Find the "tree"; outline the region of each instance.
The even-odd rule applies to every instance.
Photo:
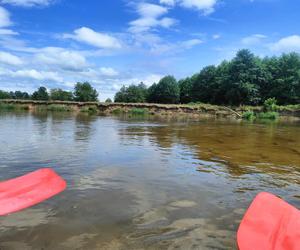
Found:
[[[249,50],[243,49],[245,50],[240,50],[230,64],[229,69],[229,82],[227,85],[227,90],[225,94],[225,98],[227,103],[233,105],[237,105],[244,104],[255,105],[262,101],[261,100],[259,94],[259,86],[258,82],[261,75],[261,70],[258,63],[259,59],[254,56]]]
[[[300,103],[300,58],[299,54],[295,53],[291,53],[289,54],[284,54],[278,58],[277,63],[275,69],[272,73],[272,80],[273,84],[270,90],[270,97],[275,97],[279,104],[295,104]],[[270,68],[270,63],[269,66]]]
[[[76,101],[85,102],[93,102],[98,101],[97,96],[98,98],[98,94],[96,90],[96,89],[93,88],[90,83],[86,82],[82,83],[78,82],[75,86],[74,93],[74,98]]]
[[[11,97],[9,93],[5,91],[0,90],[0,99],[10,99]]]
[[[73,99],[73,93],[69,91],[65,91],[61,89],[52,89],[50,92],[50,96],[51,100],[68,101],[72,101]]]
[[[215,87],[217,80],[217,68],[214,66],[208,66],[204,68],[203,68],[200,73],[196,76],[194,81],[193,82],[192,91],[193,101],[197,102],[198,101],[206,103],[212,103],[214,98],[214,93]]]
[[[30,99],[30,95],[26,92],[16,91],[13,93],[15,99],[27,100]]]
[[[32,94],[32,99],[35,100],[42,100],[46,101],[49,100],[49,96],[46,88],[44,87],[40,87],[39,89]]]
[[[173,76],[166,76],[160,80],[158,84],[154,85],[150,91],[148,98],[148,100],[150,100],[153,102],[171,104],[179,103],[180,99],[180,89],[178,84],[176,80]]]
[[[135,103],[143,103],[146,101],[147,93],[147,86],[142,83],[138,84],[140,85],[131,85],[128,87],[123,86],[120,90],[120,91],[116,93],[115,98],[115,102]]]
[[[112,100],[109,98],[107,98],[105,102],[106,103],[112,103]]]
[[[188,103],[193,101],[192,90],[194,80],[197,75],[195,75],[191,77],[188,77],[179,81],[178,83],[180,90],[180,103]]]

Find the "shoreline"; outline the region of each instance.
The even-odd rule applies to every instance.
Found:
[[[40,111],[77,112],[82,112],[107,115],[118,114],[147,115],[172,116],[183,115],[193,116],[194,118],[206,116],[211,117],[227,117],[231,118],[242,119],[244,112],[251,111],[257,114],[265,112],[264,111],[262,106],[250,106],[230,107],[207,104],[163,104],[141,103],[113,103],[91,102],[85,102],[47,101],[21,100],[8,100],[4,99],[0,101],[0,110],[17,110]],[[279,110],[277,111],[280,117],[289,117],[300,118],[300,107],[295,105],[293,106],[279,106]]]

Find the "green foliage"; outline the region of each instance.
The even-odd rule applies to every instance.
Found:
[[[243,119],[252,121],[256,119],[269,120],[274,120],[278,119],[279,115],[277,112],[263,112],[255,114],[253,111],[249,110],[242,114],[242,117]]]
[[[0,103],[0,110],[12,111],[21,110],[19,111],[24,110],[29,110],[29,106],[27,105],[14,104],[6,103]]]
[[[128,87],[123,86],[120,90],[120,91],[116,93],[115,98],[115,102],[126,103],[142,103],[146,102],[147,92],[147,86],[142,83],[138,84],[140,85],[131,85]]]
[[[176,80],[173,76],[166,76],[160,80],[158,84],[153,84],[149,89],[148,98],[148,102],[157,103],[174,104],[179,103],[180,99],[180,89],[178,84]]]
[[[81,108],[80,111],[80,112],[84,113],[95,114],[98,112],[98,108],[95,106],[85,106]]]
[[[26,100],[30,99],[30,95],[26,92],[17,91],[13,92],[10,92],[10,95],[11,99]]]
[[[279,116],[280,115],[276,112],[262,112],[264,113],[259,113],[257,116],[257,118],[262,119],[276,120]]]
[[[11,97],[9,93],[5,91],[0,90],[0,99],[10,99]]]
[[[130,110],[129,113],[133,115],[137,115],[141,116],[146,115],[149,113],[148,109],[136,108],[134,108]]]
[[[300,104],[300,55],[296,53],[284,54],[279,57],[264,58],[262,59],[256,56],[248,50],[244,49],[239,51],[231,61],[223,61],[220,65],[214,66],[214,65],[203,68],[199,73],[181,80],[177,83],[174,77],[168,75],[162,79],[148,88],[147,101],[151,103],[165,103],[170,104],[179,103],[207,103],[219,105],[230,105],[234,106],[245,105],[263,105],[265,101],[271,98],[275,98],[280,105],[295,104]],[[128,102],[128,89],[123,87],[116,96],[117,100]],[[276,104],[271,107],[267,103],[268,107],[265,111],[275,111]],[[133,99],[137,94],[133,92],[129,99]]]
[[[69,112],[74,110],[69,106],[65,105],[52,104],[47,106],[47,111],[58,112]]]
[[[254,112],[249,110],[250,111],[247,111],[242,114],[242,118],[248,120],[255,120],[256,118],[255,113]]]
[[[264,107],[265,111],[271,112],[276,111],[278,110],[277,101],[275,98],[268,98],[268,99],[264,101]]]
[[[111,113],[115,115],[120,115],[118,114],[124,113],[124,109],[123,111],[121,108],[117,108],[113,110],[112,111]]]
[[[61,89],[52,89],[50,92],[50,96],[51,100],[66,101],[72,101],[73,99],[73,93],[69,91],[65,91]]]
[[[179,81],[178,83],[180,90],[180,103],[188,103],[192,101],[193,100],[192,91],[194,76],[191,78],[186,78]]]
[[[109,98],[108,97],[105,101],[105,103],[112,103],[112,100]]]
[[[74,98],[76,101],[83,102],[94,102],[98,101],[97,96],[98,98],[98,94],[96,90],[96,89],[93,88],[90,83],[86,82],[82,83],[78,82],[75,86],[74,91]]]
[[[0,99],[16,99],[25,100],[30,99],[30,95],[26,92],[17,91],[13,92],[14,91],[8,92],[0,90]]]
[[[204,103],[209,103],[213,98],[214,100],[214,91],[210,91],[212,90],[216,87],[217,89],[217,86],[213,86],[216,84],[217,78],[217,70],[215,66],[209,66],[204,68],[203,68],[199,74],[194,76],[194,80],[192,80],[192,85],[191,94],[193,98],[191,99],[194,101],[200,101]]]
[[[44,87],[40,87],[39,89],[32,94],[32,99],[35,100],[40,100],[45,101],[49,100],[49,96],[46,88]]]

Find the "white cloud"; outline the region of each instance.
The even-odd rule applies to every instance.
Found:
[[[267,36],[260,34],[255,34],[250,36],[249,36],[242,39],[242,44],[247,45],[255,45],[261,43],[265,38],[266,40]]]
[[[49,5],[52,1],[53,0],[0,0],[0,3],[6,4],[10,4],[12,5],[25,7],[40,6],[45,6]]]
[[[163,4],[170,6],[174,6],[176,1],[174,0],[160,0],[160,3]]]
[[[283,52],[289,52],[296,51],[300,51],[300,36],[298,35],[293,35],[291,36],[285,37],[279,40],[278,42],[271,44],[270,49],[274,51]]]
[[[138,12],[140,16],[147,17],[151,17],[155,18],[163,15],[167,13],[168,11],[168,9],[159,5],[152,4],[148,3],[142,3],[137,6],[137,12]]]
[[[162,18],[160,17],[168,13],[168,8],[157,5],[148,3],[139,3],[136,10],[140,17],[140,18],[130,22],[130,26],[129,31],[135,33],[139,33],[148,31],[152,28],[157,27],[161,27],[168,28],[176,24],[177,20],[167,17]]]
[[[31,79],[41,81],[48,80],[56,82],[62,82],[63,80],[63,78],[59,76],[57,72],[43,71],[38,71],[35,69],[25,69],[23,70],[12,71],[10,70],[2,70],[0,71],[0,75],[4,75],[10,77],[21,79]]]
[[[0,63],[2,63],[15,66],[20,65],[23,63],[21,59],[18,57],[7,52],[1,52],[0,50]]]
[[[85,27],[81,27],[81,28],[75,30],[73,34],[66,34],[65,33],[64,38],[68,38],[73,39],[77,41],[82,42],[95,47],[107,49],[116,49],[121,48],[121,44],[119,40],[116,38],[110,35],[103,33],[97,32],[89,28]]]
[[[151,53],[156,55],[167,54],[174,54],[179,53],[185,50],[190,49],[202,43],[203,43],[203,41],[199,39],[189,39],[191,40],[187,40],[175,43],[157,43],[152,45],[150,49],[150,51]]]
[[[119,74],[115,69],[108,67],[101,67],[100,69],[100,73],[105,76],[109,76],[110,77],[119,75]]]
[[[87,66],[86,58],[83,55],[76,51],[72,51],[65,49],[57,47],[47,47],[42,49],[35,55],[35,59],[40,63],[44,64],[57,66],[65,70],[83,70],[81,69]]]
[[[10,13],[4,8],[0,6],[0,28],[10,26],[12,23],[10,19]]]
[[[160,0],[160,3],[172,7],[178,4],[182,7],[191,9],[195,9],[202,12],[204,15],[208,15],[214,12],[215,8],[216,3],[217,5],[218,0]]]
[[[219,34],[215,34],[211,37],[215,40],[222,38],[221,37],[221,35]]]
[[[199,39],[192,39],[185,41],[180,44],[182,47],[189,49],[193,47],[202,43],[203,43],[203,41]]]
[[[2,36],[6,35],[7,36],[18,35],[18,33],[12,30],[8,29],[0,29],[0,35],[4,35]]]

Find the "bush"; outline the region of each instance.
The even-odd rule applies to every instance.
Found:
[[[273,112],[278,110],[277,101],[275,98],[270,98],[264,101],[264,110],[268,112]]]
[[[5,110],[9,111],[10,110],[29,110],[29,106],[27,105],[12,104],[4,103],[0,103],[0,110]]]
[[[279,116],[280,115],[276,112],[262,112],[264,113],[259,113],[258,116],[259,119],[265,119],[276,120]]]
[[[242,114],[242,118],[248,120],[255,120],[256,118],[255,113],[252,111],[247,111]]]
[[[111,113],[115,115],[119,115],[125,112],[124,111],[124,110],[120,108],[117,108],[113,110],[112,111]]]
[[[98,110],[96,106],[91,106],[89,107],[84,107],[80,109],[80,112],[84,113],[95,114],[99,111]]]
[[[49,105],[40,105],[36,106],[36,111],[41,112],[48,112],[46,111],[53,112],[67,112],[74,111],[73,108],[65,105],[53,104]]]
[[[133,115],[147,115],[149,113],[148,110],[149,109],[134,108],[130,110],[129,113]]]

